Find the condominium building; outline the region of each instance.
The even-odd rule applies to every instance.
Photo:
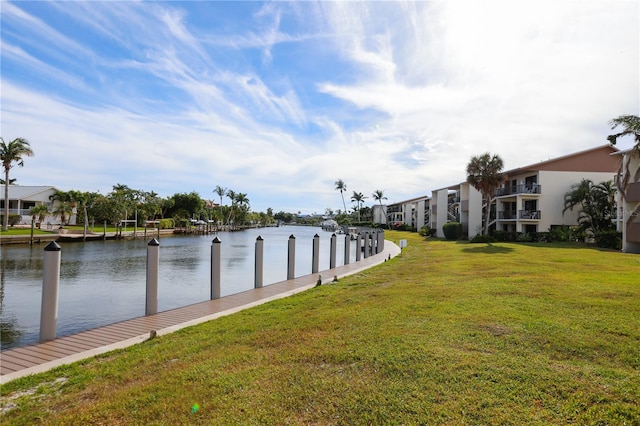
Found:
[[[589,179],[596,184],[612,180],[619,167],[620,158],[610,155],[620,150],[608,144],[602,146],[518,168],[505,171],[506,181],[496,192],[491,205],[489,228],[497,230],[523,233],[542,232],[559,225],[577,225],[578,210],[564,212],[564,195],[571,190],[571,186],[585,179]],[[446,222],[457,221],[462,224],[464,237],[472,238],[482,232],[484,206],[481,194],[467,182],[432,191],[430,222],[438,237],[444,237],[442,227]]]
[[[407,225],[417,230],[426,225],[429,226],[430,222],[430,198],[427,196],[418,197],[387,205],[386,212],[387,223],[391,227],[395,225],[402,224]]]

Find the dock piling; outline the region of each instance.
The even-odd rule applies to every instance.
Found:
[[[221,240],[217,237],[215,237],[212,242],[211,251],[211,292],[210,299],[212,300],[220,298],[221,294],[221,249]]]
[[[40,328],[40,342],[56,339],[56,333],[58,310],[58,301],[60,274],[61,248],[56,242],[51,242],[44,248],[43,275],[43,281]]]
[[[146,283],[146,294],[145,315],[152,315],[158,313],[158,289],[159,267],[159,248],[160,244],[156,238],[150,240],[147,246],[147,260]]]
[[[263,276],[264,254],[264,242],[262,237],[258,236],[256,240],[255,247],[255,271],[254,288],[261,288],[263,285]]]

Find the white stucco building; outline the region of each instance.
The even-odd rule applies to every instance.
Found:
[[[589,179],[596,184],[612,180],[619,167],[620,158],[612,155],[619,150],[611,145],[604,145],[595,148],[510,170],[505,171],[506,181],[496,192],[491,206],[490,229],[522,233],[544,232],[557,225],[577,225],[578,210],[564,212],[564,195],[571,190],[571,186],[585,179]],[[431,227],[436,229],[436,236],[444,237],[442,227],[446,222],[457,221],[462,224],[464,237],[472,238],[482,232],[484,206],[481,194],[467,182],[432,191],[431,200]]]
[[[53,211],[55,207],[49,197],[58,190],[52,186],[33,186],[9,185],[9,197],[8,201],[9,209],[9,214],[20,214],[22,217],[20,224],[31,224],[31,216],[29,210],[33,207],[43,204],[48,206],[49,211]],[[5,203],[4,194],[4,185],[1,189],[2,195],[2,199],[0,199],[0,212],[4,214]],[[45,218],[45,222],[55,223],[56,219],[54,216],[50,215]],[[75,223],[75,214],[72,222],[70,218],[70,223]]]
[[[387,222],[391,227],[395,224],[402,224],[410,226],[415,229],[418,230],[426,225],[429,226],[430,222],[430,198],[426,195],[390,204],[386,208]]]

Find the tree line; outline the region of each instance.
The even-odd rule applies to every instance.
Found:
[[[268,225],[274,222],[272,208],[264,212],[251,212],[248,194],[218,187],[213,191],[220,195],[220,205],[211,200],[204,199],[195,191],[188,193],[177,193],[168,197],[161,197],[153,191],[137,190],[123,184],[116,184],[108,194],[104,195],[96,192],[68,191],[56,191],[50,198],[54,203],[55,209],[48,213],[61,218],[62,224],[66,224],[75,207],[78,223],[106,223],[116,225],[122,220],[136,220],[139,226],[147,222],[171,218],[174,226],[183,226],[194,220],[214,221],[217,225]],[[230,199],[230,205],[223,205],[223,197]],[[46,209],[46,206],[36,206],[35,209]]]

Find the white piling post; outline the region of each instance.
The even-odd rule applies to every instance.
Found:
[[[317,273],[319,269],[319,240],[320,238],[318,234],[315,234],[313,238],[312,251],[312,273]]]
[[[349,264],[350,260],[350,240],[351,238],[349,234],[345,234],[344,247],[344,265],[345,265]]]
[[[364,247],[363,256],[365,259],[369,257],[370,249],[369,250],[370,240],[370,234],[369,232],[365,232],[363,238],[364,243]]]
[[[362,237],[360,233],[358,233],[356,237],[356,262],[361,260],[362,244]]]
[[[263,285],[263,272],[264,242],[262,237],[258,236],[256,240],[255,247],[255,271],[254,288],[261,288]]]
[[[61,247],[55,242],[51,242],[44,248],[43,273],[43,283],[41,309],[40,334],[40,341],[46,341],[56,339],[56,331],[58,311],[58,300],[60,273]]]
[[[369,256],[373,256],[376,252],[376,236],[374,232],[371,232],[370,235],[370,247]]]
[[[146,304],[145,315],[152,315],[158,313],[158,290],[159,268],[159,248],[160,244],[156,238],[150,240],[147,247],[147,260],[146,283]]]
[[[212,300],[220,298],[221,292],[221,240],[217,237],[215,237],[212,242],[211,253],[211,290],[210,299]]]
[[[288,242],[288,261],[287,276],[287,280],[295,279],[295,235],[290,235]]]
[[[335,268],[336,264],[337,248],[337,237],[335,233],[331,235],[330,248],[330,269],[331,269]]]

